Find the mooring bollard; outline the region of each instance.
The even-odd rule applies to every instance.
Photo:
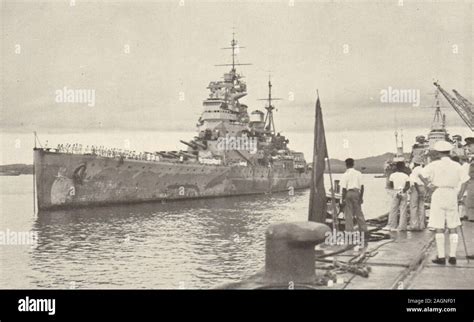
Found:
[[[331,230],[327,225],[308,221],[309,222],[299,222],[274,224],[269,227],[266,232],[266,249],[265,272],[265,281],[272,283],[305,283],[314,281],[315,277],[315,252],[314,247],[325,239],[325,234]]]

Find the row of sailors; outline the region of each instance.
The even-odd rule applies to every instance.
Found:
[[[95,155],[103,157],[120,158],[139,160],[150,161],[159,161],[161,156],[148,152],[142,152],[138,153],[135,151],[129,150],[125,150],[114,148],[107,148],[103,146],[91,146],[87,145],[84,148],[82,144],[58,144],[57,149],[56,147],[55,152],[61,153],[78,154],[88,154]]]
[[[85,148],[80,144],[58,144],[57,148],[53,149],[45,147],[46,151],[53,151],[58,153],[79,154],[94,155],[104,157],[123,159],[129,159],[147,161],[158,161],[162,160],[160,155],[158,153],[142,152],[138,153],[135,151],[118,149],[116,148],[106,148],[102,146],[85,146]],[[217,164],[221,164],[221,160],[210,158],[199,158],[200,163]],[[172,153],[172,158],[182,162],[187,159],[189,160],[189,156],[186,157],[179,153]],[[238,161],[237,164],[242,166],[246,166],[247,162]],[[191,158],[191,161],[197,159]]]
[[[137,153],[136,151],[128,150],[124,150],[116,148],[107,148],[103,146],[90,146],[88,145],[84,147],[82,144],[71,144],[58,144],[55,149],[48,148],[46,143],[45,150],[60,153],[94,155],[104,157],[123,159],[129,159],[147,161],[159,161],[163,159],[158,153],[144,152]],[[186,160],[197,160],[193,157],[189,158],[191,154],[184,155],[177,152],[164,152],[170,158],[178,160],[182,162]],[[212,158],[199,158],[199,162],[205,163],[220,164],[220,160]],[[238,162],[239,165],[246,165],[246,162]]]

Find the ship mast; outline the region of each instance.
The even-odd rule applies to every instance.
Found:
[[[246,48],[244,47],[240,47],[235,37],[235,33],[233,31],[230,47],[225,47],[220,49],[228,49],[232,50],[232,60],[230,64],[219,64],[214,66],[231,66],[231,70],[227,73],[224,74],[224,82],[212,82],[208,87],[214,94],[217,90],[225,93],[222,96],[226,103],[226,104],[230,105],[231,110],[236,112],[245,114],[246,112],[241,109],[238,100],[244,96],[247,95],[246,90],[246,86],[245,82],[241,81],[242,76],[236,72],[236,66],[247,65],[252,65],[249,63],[237,63],[235,58],[239,52],[239,48]]]
[[[232,35],[233,35],[231,43],[232,53],[232,71],[236,72],[235,71],[235,49],[237,45],[237,43],[235,39],[235,32],[233,32]]]
[[[230,64],[219,64],[214,66],[231,66],[231,73],[233,76],[233,82],[241,78],[236,72],[236,70],[235,66],[250,65],[252,64],[248,63],[237,63],[235,62],[235,58],[238,52],[241,48],[245,48],[246,47],[239,46],[237,41],[235,38],[235,33],[233,30],[232,35],[232,39],[230,45],[232,46],[228,47],[224,47],[220,49],[228,50],[232,50],[232,63]]]
[[[273,115],[273,111],[275,108],[272,103],[272,101],[277,100],[281,100],[281,98],[272,98],[272,94],[271,90],[272,88],[271,77],[269,74],[268,89],[268,97],[264,99],[258,99],[267,101],[267,106],[264,107],[267,111],[267,113],[265,119],[264,126],[265,130],[273,136],[276,132]]]
[[[445,129],[445,119],[441,111],[440,103],[439,98],[439,91],[438,88],[435,92],[435,107],[436,109],[434,117],[432,123],[432,129]]]

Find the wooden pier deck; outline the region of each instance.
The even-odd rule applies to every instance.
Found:
[[[474,260],[467,262],[461,235],[459,231],[459,242],[457,250],[457,265],[446,264],[444,267],[430,262],[436,255],[436,246],[434,240],[434,232],[427,230],[419,232],[390,232],[392,239],[368,244],[368,252],[374,254],[365,262],[371,269],[368,277],[345,273],[338,276],[344,283],[334,283],[331,287],[320,287],[324,289],[474,289]],[[463,221],[463,227],[467,248],[470,255],[474,254],[474,222]],[[355,255],[351,252],[338,256],[337,259],[342,261]]]
[[[349,272],[338,273],[331,279],[335,282],[325,285],[317,283],[311,285],[303,285],[307,288],[328,290],[359,289],[474,289],[474,260],[467,262],[461,234],[459,230],[459,242],[457,252],[457,265],[448,264],[441,266],[430,262],[436,255],[436,247],[434,239],[434,232],[426,230],[418,232],[407,231],[403,232],[390,232],[391,239],[386,239],[375,242],[370,242],[367,251],[369,255],[362,263],[370,269],[369,276],[365,277]],[[264,267],[256,275],[246,277],[240,282],[223,285],[217,288],[232,289],[278,288],[288,290],[288,285],[269,285],[264,282]],[[474,256],[474,222],[463,221],[463,229],[469,254]],[[328,274],[327,268],[333,261],[334,257],[325,257],[324,262],[316,261],[316,277],[322,277]],[[341,263],[347,262],[359,254],[354,249],[337,255],[336,260]]]

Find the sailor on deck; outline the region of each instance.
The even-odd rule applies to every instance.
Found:
[[[425,227],[425,209],[424,205],[425,197],[425,187],[423,183],[419,177],[423,168],[422,161],[418,160],[419,161],[414,163],[414,167],[412,172],[410,175],[410,182],[411,186],[410,195],[410,230],[423,230]]]
[[[357,223],[360,234],[364,234],[364,243],[363,247],[366,247],[368,243],[368,231],[364,216],[361,207],[363,201],[364,187],[361,182],[362,176],[361,172],[354,169],[354,161],[351,157],[345,160],[347,170],[343,175],[340,182],[342,193],[343,209],[345,217],[345,231],[353,231],[354,227],[354,217]]]
[[[407,228],[407,198],[408,200],[407,192],[410,186],[409,183],[409,176],[405,172],[405,162],[399,160],[396,164],[396,171],[390,175],[389,180],[390,187],[392,190],[392,200],[389,213],[388,222],[387,226],[383,228],[383,230],[398,231],[405,231]]]
[[[432,162],[425,167],[419,176],[429,190],[434,191],[431,198],[430,216],[428,226],[435,229],[436,232],[435,237],[438,254],[436,258],[431,262],[442,265],[446,264],[445,251],[445,225],[449,230],[450,251],[449,254],[449,263],[453,265],[456,264],[456,252],[458,241],[457,227],[461,225],[458,209],[458,202],[463,196],[469,177],[460,164],[451,160],[449,156],[450,152],[453,147],[449,142],[443,141],[437,141],[434,146],[434,153],[439,155],[440,159]],[[460,191],[458,189],[461,184]]]

